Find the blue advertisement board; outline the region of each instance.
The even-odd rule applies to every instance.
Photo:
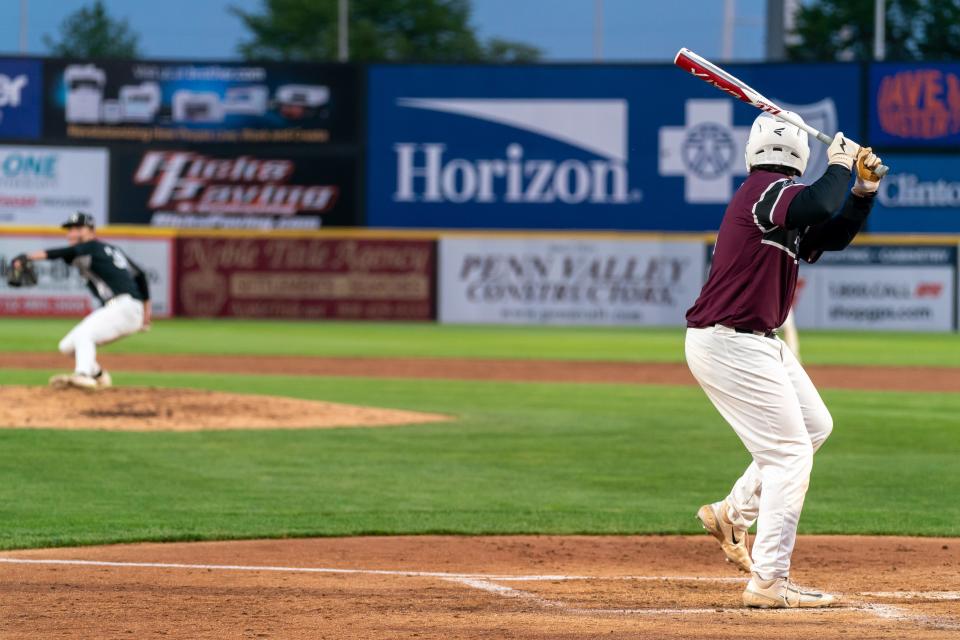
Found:
[[[884,155],[884,162],[891,167],[890,174],[881,181],[875,205],[868,222],[868,229],[873,232],[939,232],[960,233],[960,157],[944,154],[911,155],[903,154]]]
[[[13,139],[39,138],[41,131],[42,101],[42,68],[40,60],[0,59],[0,138]]]
[[[886,147],[938,147],[960,145],[960,63],[879,63],[870,66],[870,100],[869,143],[881,150]]]
[[[537,229],[716,230],[728,201],[746,174],[743,153],[750,126],[759,113],[673,66],[375,66],[368,70],[367,224],[382,227],[525,228]],[[825,65],[731,65],[729,70],[822,130],[860,135],[858,66],[829,64]],[[813,140],[806,180],[816,179],[826,168],[825,147]]]

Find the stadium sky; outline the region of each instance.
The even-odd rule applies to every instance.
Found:
[[[664,61],[670,59],[680,46],[687,46],[706,56],[719,58],[721,50],[721,29],[723,4],[722,0],[689,0],[683,3],[665,3],[661,0],[604,0],[604,59],[612,61]],[[230,5],[252,10],[261,6],[261,0],[164,0],[160,3],[140,0],[104,0],[112,15],[126,18],[141,37],[141,47],[148,58],[236,59],[236,44],[246,36],[240,21],[226,11]],[[482,37],[498,36],[530,43],[543,48],[547,61],[589,61],[593,59],[593,0],[473,0],[473,21]],[[28,0],[28,53],[35,56],[47,53],[42,34],[55,34],[64,17],[91,0]],[[754,60],[763,57],[765,0],[736,0],[737,19],[734,55],[735,59]],[[0,54],[16,54],[19,48],[20,0],[3,0],[0,4]]]

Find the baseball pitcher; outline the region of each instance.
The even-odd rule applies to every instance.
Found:
[[[685,350],[688,366],[716,408],[734,430],[754,460],[723,500],[701,507],[697,515],[706,530],[719,540],[727,558],[752,576],[742,596],[745,606],[768,608],[823,607],[838,600],[833,595],[796,587],[789,579],[791,556],[815,454],[833,430],[832,416],[794,354],[775,336],[774,328],[782,326],[793,303],[800,259],[813,264],[824,251],[841,251],[854,239],[870,212],[880,179],[873,171],[882,164],[869,148],[860,149],[838,132],[827,150],[829,166],[824,176],[808,186],[796,182],[805,169],[810,152],[806,132],[763,113],[753,123],[744,154],[749,175],[731,199],[720,226],[711,271],[699,297],[687,314]],[[757,530],[751,558],[747,548],[747,531],[755,521]],[[857,175],[850,195],[846,195],[852,170]]]
[[[76,387],[89,390],[110,386],[112,378],[96,361],[96,347],[148,328],[151,320],[151,306],[146,273],[118,248],[95,238],[95,222],[89,214],[75,213],[61,226],[66,229],[69,246],[17,256],[11,264],[11,285],[20,286],[35,283],[36,279],[32,261],[60,259],[77,268],[94,297],[100,301],[101,306],[90,313],[59,342],[60,353],[75,356],[75,370],[73,374],[53,376],[49,383],[56,387]]]

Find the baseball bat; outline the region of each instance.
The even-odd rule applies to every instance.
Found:
[[[799,127],[825,144],[829,145],[833,138],[785,112],[776,104],[736,77],[702,57],[686,48],[680,48],[673,63],[704,81],[740,100],[772,115],[780,120]],[[873,172],[880,177],[884,176],[890,169],[885,165],[881,165]]]

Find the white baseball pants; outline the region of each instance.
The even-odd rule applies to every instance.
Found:
[[[65,355],[75,355],[75,373],[92,376],[100,372],[101,368],[96,360],[96,346],[109,343],[120,338],[137,332],[142,328],[144,319],[144,304],[126,293],[111,299],[103,306],[91,312],[59,342],[59,351]]]
[[[727,499],[731,520],[739,527],[749,528],[756,520],[757,530],[752,553],[755,572],[762,580],[788,576],[798,523],[808,485],[814,454],[832,432],[832,418],[812,382],[789,348],[779,340],[751,334],[736,333],[733,329],[719,326],[687,330],[685,352],[689,368],[713,404],[732,427],[753,458],[753,462],[736,482]]]

